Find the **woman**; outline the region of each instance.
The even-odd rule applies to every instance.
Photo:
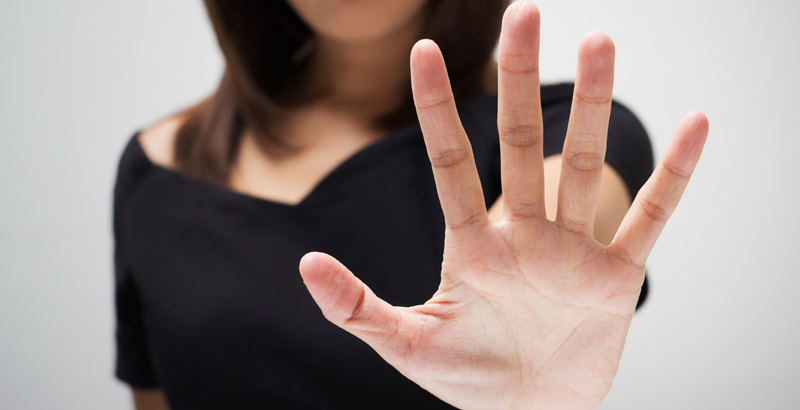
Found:
[[[645,185],[652,166],[646,133],[628,110],[611,101],[614,48],[607,36],[592,32],[580,44],[577,84],[540,87],[537,73],[539,15],[533,4],[514,3],[503,16],[498,69],[491,58],[505,1],[394,0],[381,2],[255,1],[210,1],[205,1],[228,65],[218,90],[205,101],[134,136],[122,156],[115,194],[117,337],[117,376],[132,386],[137,409],[186,408],[594,408],[609,390],[642,287],[646,257],[679,199],[702,150],[708,126],[703,114],[692,113],[682,122],[659,167]]]

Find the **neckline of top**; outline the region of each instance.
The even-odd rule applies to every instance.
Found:
[[[345,173],[360,162],[374,154],[394,145],[394,142],[403,140],[402,136],[421,134],[419,123],[415,121],[405,126],[388,132],[382,137],[364,146],[338,164],[321,178],[301,200],[296,203],[289,203],[249,194],[229,188],[190,178],[172,169],[153,162],[144,151],[138,139],[141,129],[132,136],[132,142],[137,154],[148,167],[155,170],[184,185],[189,185],[227,198],[234,201],[246,201],[258,206],[267,206],[274,209],[291,210],[297,210],[305,208],[314,202],[340,174]],[[463,100],[457,105],[463,106],[487,100],[491,101],[497,98],[496,94],[472,97]]]

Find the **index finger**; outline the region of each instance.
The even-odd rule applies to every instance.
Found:
[[[489,222],[481,186],[470,143],[460,121],[450,85],[443,57],[437,45],[432,40],[422,40],[416,43],[411,53],[411,68],[412,90],[417,113],[424,137],[447,227],[453,229],[465,226]]]

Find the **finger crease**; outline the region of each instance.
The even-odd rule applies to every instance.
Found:
[[[513,74],[518,74],[527,75],[536,74],[540,71],[538,65],[530,67],[512,68],[508,67],[508,64],[498,64],[500,70],[506,73]]]
[[[440,168],[448,168],[460,164],[468,158],[470,154],[469,150],[462,147],[457,148],[447,149],[431,153],[431,157],[430,160],[433,167]]]
[[[542,125],[524,124],[509,126],[499,126],[499,133],[501,141],[510,146],[515,147],[528,147],[541,144],[543,140],[542,134],[543,130]]]
[[[681,179],[688,179],[691,177],[691,173],[685,171],[676,166],[666,162],[665,161],[662,165],[666,171],[675,176]]]
[[[417,109],[425,109],[432,108],[446,104],[452,103],[453,99],[452,94],[445,97],[447,98],[431,101],[426,101],[419,104],[415,104]]]
[[[478,213],[471,216],[464,221],[457,223],[452,223],[446,220],[446,228],[453,231],[470,227],[474,227],[482,225],[489,223],[489,219],[487,218],[485,213]]]
[[[591,104],[607,104],[612,102],[612,98],[605,96],[589,96],[579,93],[575,93],[574,98],[579,101]]]
[[[666,208],[657,203],[646,198],[642,198],[640,201],[640,206],[642,210],[647,216],[656,221],[662,222],[666,222],[669,218],[671,214]]]
[[[596,171],[602,168],[604,164],[605,156],[597,152],[588,151],[580,152],[575,152],[569,151],[567,154],[567,162],[571,167],[581,171]]]
[[[357,317],[360,314],[366,294],[366,289],[364,284],[362,282],[361,287],[361,293],[357,302],[351,313],[350,317],[345,320],[345,325],[346,324]]]

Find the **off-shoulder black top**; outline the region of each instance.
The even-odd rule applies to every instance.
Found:
[[[310,251],[325,251],[342,261],[379,296],[392,304],[407,306],[424,303],[438,288],[444,241],[444,222],[418,123],[394,131],[350,157],[331,172],[297,206],[268,201],[189,179],[149,161],[134,134],[121,156],[114,197],[116,337],[116,376],[131,386],[162,388],[172,409],[427,409],[452,408],[399,374],[364,343],[328,322],[307,292],[297,269],[301,256]],[[629,110],[616,102],[612,108],[606,162],[619,172],[633,197],[654,169],[651,146],[643,126]],[[501,195],[496,95],[462,100],[457,107],[472,144],[488,207]],[[546,156],[560,153],[564,141],[572,95],[572,84],[542,87]]]

